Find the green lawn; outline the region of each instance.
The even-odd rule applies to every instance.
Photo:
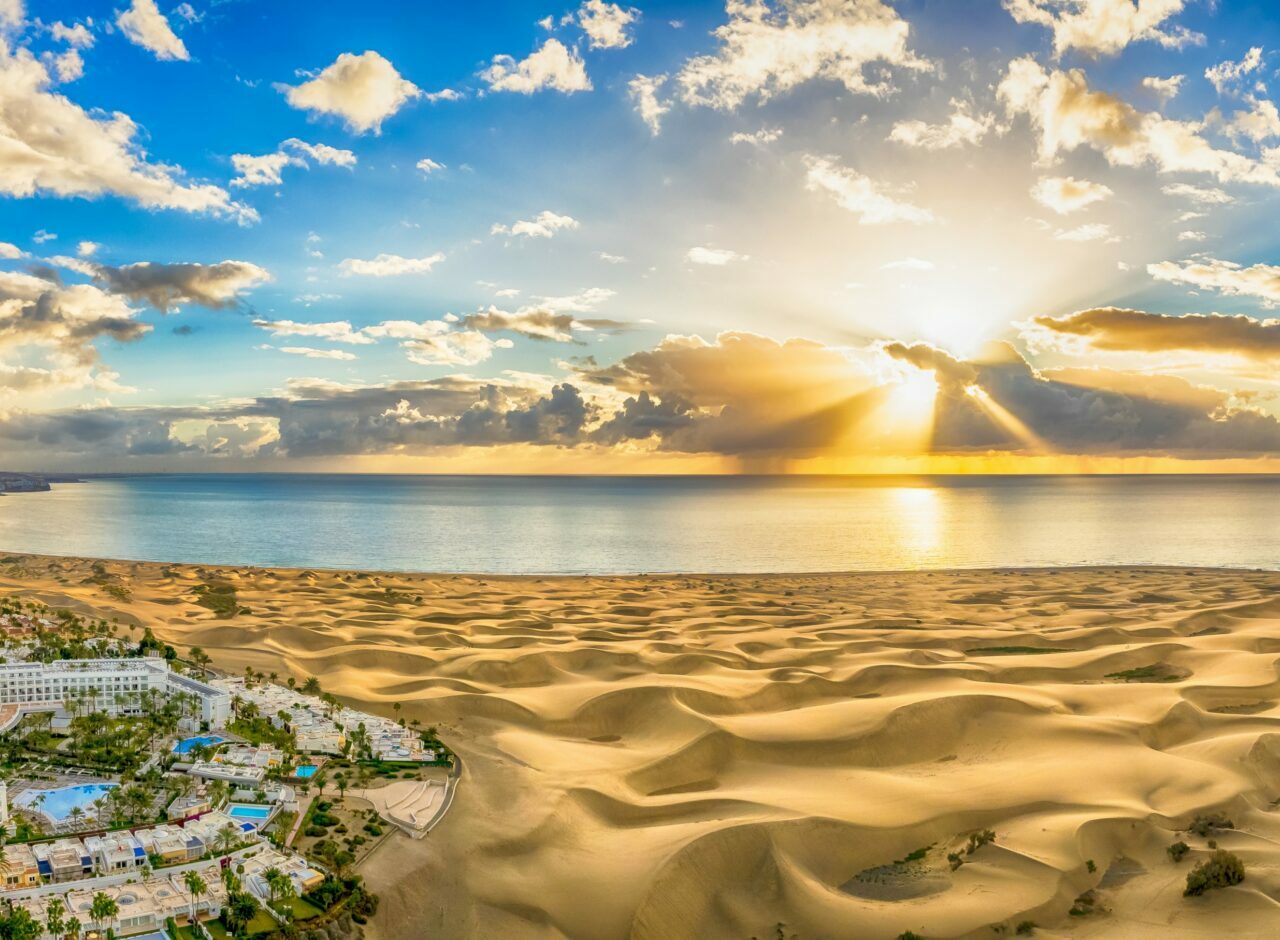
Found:
[[[310,919],[324,913],[321,909],[302,898],[294,897],[284,903],[291,909],[294,919],[300,921]]]

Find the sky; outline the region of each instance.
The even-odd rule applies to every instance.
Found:
[[[1269,3],[1192,0],[759,0],[695,3],[391,2],[0,0],[0,469],[65,471],[260,470],[479,473],[1280,472],[1280,115],[1271,92],[1280,68],[1280,16]]]

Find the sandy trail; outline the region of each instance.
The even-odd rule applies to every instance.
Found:
[[[113,598],[80,559],[0,557],[0,589],[149,625],[170,643],[203,646],[220,667],[309,676],[348,701],[436,725],[464,759],[464,779],[448,818],[420,843],[396,836],[364,866],[384,902],[371,934],[379,938],[491,936],[599,938],[772,937],[781,921],[787,937],[989,937],[1029,919],[1044,937],[1268,937],[1280,932],[1280,637],[1280,573],[1175,569],[1097,569],[773,576],[514,578],[287,571],[108,562],[106,568],[130,599]],[[1239,854],[1249,868],[1246,883],[1196,900],[1180,895],[1186,874],[1210,839]],[[226,620],[195,604],[194,586],[214,580],[234,585],[241,612]],[[1208,810],[1228,814],[1237,828],[1200,837],[1178,832]],[[952,873],[945,857],[983,828],[997,835]],[[1190,858],[1174,865],[1164,848],[1180,837],[1193,846]],[[1089,914],[1067,914],[1090,891]]]

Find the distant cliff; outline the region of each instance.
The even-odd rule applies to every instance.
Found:
[[[50,483],[45,477],[33,474],[0,471],[0,493],[19,493],[47,491],[51,489]]]

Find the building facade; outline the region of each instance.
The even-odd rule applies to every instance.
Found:
[[[111,714],[140,713],[144,697],[148,692],[167,697],[180,693],[192,696],[201,720],[213,727],[223,727],[231,715],[231,697],[228,692],[173,671],[163,658],[60,660],[50,663],[0,664],[0,706],[13,705],[28,711],[69,710],[104,711]]]

